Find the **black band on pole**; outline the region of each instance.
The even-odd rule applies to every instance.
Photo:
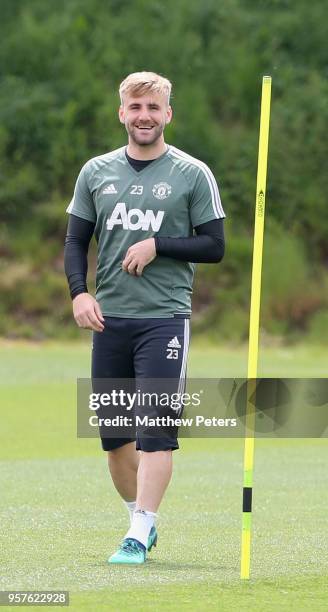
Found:
[[[243,512],[251,512],[252,510],[252,487],[244,487],[243,490]]]

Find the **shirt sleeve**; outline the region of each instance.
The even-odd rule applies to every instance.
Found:
[[[66,210],[67,213],[75,215],[96,224],[97,217],[92,194],[89,188],[87,177],[87,163],[82,168],[77,179],[72,200]]]
[[[157,255],[194,263],[217,263],[221,261],[224,255],[225,245],[223,219],[215,219],[200,225],[195,228],[197,236],[175,238],[159,236],[154,237]]]
[[[212,220],[216,219],[225,218],[225,214],[221,202],[218,186],[213,174],[206,164],[203,164],[198,168],[194,187],[191,194],[190,207],[190,215],[192,226],[195,227]]]
[[[88,259],[87,259],[89,244],[94,231],[95,224],[74,215],[70,213],[69,217],[64,253],[64,265],[70,291],[71,298],[73,299],[81,293],[88,292],[87,283]]]

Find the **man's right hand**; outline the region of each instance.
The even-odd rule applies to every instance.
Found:
[[[95,331],[102,332],[104,329],[104,319],[98,303],[89,293],[82,293],[73,298],[73,314],[76,322],[79,327]]]

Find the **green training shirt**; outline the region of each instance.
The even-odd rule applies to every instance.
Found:
[[[225,217],[215,179],[207,165],[170,145],[165,153],[138,172],[132,168],[125,155],[125,147],[91,159],[83,166],[77,180],[72,200],[68,207],[67,212],[95,223],[95,235],[98,245],[96,288],[96,298],[104,315],[116,317],[141,318],[171,318],[177,313],[190,313],[192,288],[195,264],[158,256],[144,268],[142,276],[136,277],[122,270],[122,262],[129,247],[138,242],[157,235],[167,237],[192,237],[194,227],[214,219]]]

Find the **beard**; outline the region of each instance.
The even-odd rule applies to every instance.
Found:
[[[147,131],[147,130],[143,131],[139,130],[135,125],[130,124],[126,124],[126,129],[129,136],[132,141],[139,146],[149,146],[155,144],[159,139],[162,135],[164,130],[165,124],[155,125],[151,130]]]

